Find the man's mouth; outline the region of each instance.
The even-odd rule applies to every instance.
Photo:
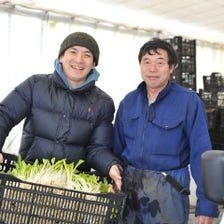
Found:
[[[70,66],[74,69],[79,70],[83,70],[84,68],[83,67],[75,66]]]
[[[150,80],[154,80],[157,79],[157,76],[148,76],[149,81]]]

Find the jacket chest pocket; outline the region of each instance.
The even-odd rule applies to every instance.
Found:
[[[181,151],[186,145],[186,141],[183,124],[183,120],[181,119],[173,120],[161,121],[155,120],[151,123],[153,128],[149,131],[149,135],[151,139],[155,139],[154,140],[153,154],[170,155],[179,155]]]
[[[166,120],[162,121],[160,120],[156,120],[156,119],[152,121],[152,123],[163,130],[167,130],[167,131],[171,130],[178,129],[178,127],[180,127],[183,122],[183,119],[182,119],[178,118],[180,119]]]

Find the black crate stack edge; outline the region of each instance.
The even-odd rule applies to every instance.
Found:
[[[213,149],[218,150],[224,150],[224,139],[223,135],[224,131],[224,78],[222,74],[218,72],[214,72],[210,74],[212,75],[207,76],[203,76],[203,81],[204,89],[199,89],[199,94],[205,105],[207,114],[209,127],[209,131],[211,138]]]
[[[176,37],[164,39],[168,42],[173,46],[177,53],[178,59],[178,65],[171,77],[171,80],[185,87],[196,91],[196,40],[192,40],[186,39],[180,36],[174,36]]]

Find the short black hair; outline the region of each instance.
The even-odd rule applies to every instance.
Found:
[[[139,63],[140,63],[142,58],[146,53],[154,52],[158,53],[157,52],[158,49],[162,49],[166,51],[168,55],[168,62],[169,66],[173,65],[176,66],[178,62],[178,60],[176,52],[171,44],[164,40],[157,38],[153,38],[153,39],[146,42],[140,49],[138,56]]]

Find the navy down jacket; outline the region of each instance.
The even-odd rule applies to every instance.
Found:
[[[42,160],[42,158],[50,158],[54,157],[58,159],[66,158],[68,162],[77,162],[80,158],[86,161],[84,170],[91,167],[99,171],[103,174],[108,174],[108,170],[112,164],[119,160],[111,153],[113,129],[112,123],[115,109],[113,99],[95,85],[95,80],[76,90],[70,90],[64,83],[55,71],[53,74],[43,75],[33,75],[16,87],[0,104],[0,149],[1,149],[7,136],[13,127],[25,118],[24,123],[20,148],[19,152],[24,160],[32,162],[36,159]]]

